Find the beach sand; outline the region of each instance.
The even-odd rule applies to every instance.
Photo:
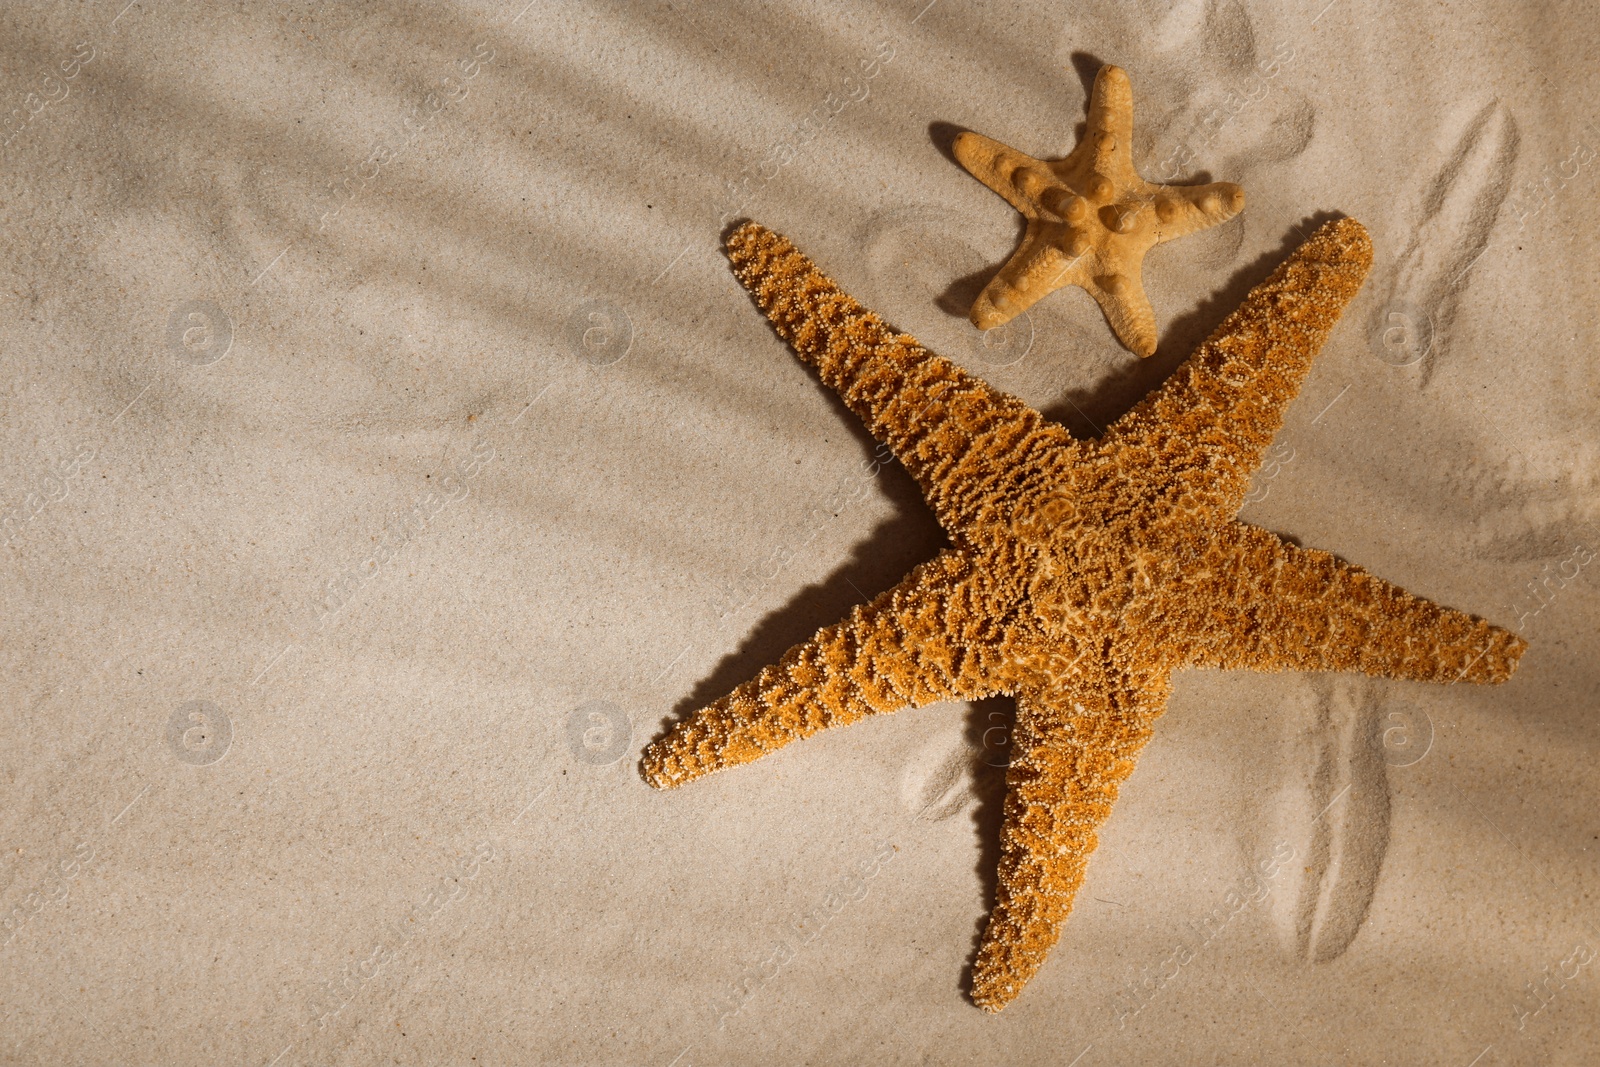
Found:
[[[0,1062],[189,1064],[1292,1063],[1584,1063],[1600,1032],[1600,934],[1594,916],[1600,518],[1594,202],[1600,135],[1592,19],[1492,0],[1393,10],[1363,2],[932,5],[161,5],[12,3],[0,11],[6,225],[0,228],[2,635],[0,639]],[[1348,676],[1186,672],[1102,835],[1061,943],[1017,1001],[989,1017],[966,994],[978,937],[993,901],[1009,703],[934,705],[835,731],[677,791],[652,791],[636,771],[645,744],[939,550],[944,535],[899,466],[863,474],[876,443],[775,335],[730,273],[719,240],[729,220],[750,216],[787,235],[855,296],[940,353],[1090,437],[1153,388],[1317,222],[1339,213],[1364,221],[1378,250],[1372,274],[1305,381],[1242,517],[1527,636],[1531,647],[1508,685],[1442,687]],[[1237,220],[1152,251],[1143,275],[1161,327],[1157,355],[1142,362],[1118,345],[1086,293],[1065,289],[988,338],[965,320],[972,298],[1016,246],[1021,218],[949,156],[962,128],[1051,159],[1074,145],[1094,72],[1112,61],[1133,79],[1136,164],[1150,181],[1237,181],[1248,198]]]

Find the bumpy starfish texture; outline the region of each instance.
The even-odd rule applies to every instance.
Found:
[[[644,752],[641,775],[655,787],[670,787],[759,758],[825,728],[904,708],[1004,693],[1017,697],[996,901],[974,968],[973,999],[989,1011],[1000,1011],[1038,970],[1057,939],[1113,801],[1166,702],[1172,671],[1185,667],[1339,671],[1439,682],[1503,682],[1527,646],[1519,637],[1477,618],[1421,599],[1323,551],[1301,547],[1236,519],[1251,479],[1316,353],[1371,265],[1371,246],[1361,224],[1343,219],[1323,226],[1246,299],[1169,379],[1096,439],[1078,440],[1034,410],[894,331],[838,288],[785,239],[751,222],[727,239],[734,270],[779,331],[913,475],[954,545],[727,695],[678,724]]]
[[[1098,302],[1120,343],[1144,358],[1154,353],[1157,343],[1155,315],[1142,286],[1142,262],[1153,246],[1225,222],[1244,208],[1244,193],[1236,184],[1225,182],[1196,186],[1166,186],[1145,182],[1132,162],[1132,91],[1126,71],[1110,65],[1101,68],[1092,90],[1086,135],[1068,156],[1058,161],[1040,161],[984,136],[964,131],[953,143],[954,154],[966,170],[1013,205],[1028,220],[1021,247],[978,296],[970,312],[973,324],[984,331],[1004,324],[1049,293],[1067,285],[1081,286]]]

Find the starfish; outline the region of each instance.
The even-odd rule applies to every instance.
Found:
[[[954,140],[953,153],[964,168],[1022,213],[1028,221],[1021,247],[981,292],[970,311],[971,322],[984,331],[1004,324],[1052,291],[1070,285],[1082,287],[1099,303],[1115,335],[1127,348],[1144,358],[1154,353],[1157,343],[1155,317],[1142,283],[1142,259],[1152,246],[1225,222],[1244,208],[1244,191],[1234,183],[1220,182],[1196,186],[1165,186],[1143,181],[1132,162],[1132,90],[1125,70],[1107,64],[1097,75],[1091,95],[1086,135],[1065,159],[1041,161],[977,133],[963,132]]]
[[[751,222],[730,233],[726,246],[736,274],[784,337],[907,468],[950,538],[952,546],[719,700],[686,718],[645,750],[640,774],[661,789],[760,758],[826,728],[909,707],[1009,693],[1016,698],[996,902],[974,964],[972,998],[984,1009],[999,1012],[1037,971],[1057,940],[1111,807],[1169,697],[1171,672],[1185,667],[1358,672],[1401,680],[1504,682],[1527,645],[1513,633],[1418,597],[1326,552],[1298,545],[1236,518],[1257,468],[1316,353],[1371,266],[1371,244],[1361,224],[1345,218],[1322,226],[1264,281],[1166,381],[1095,439],[1074,439],[1064,428],[897,332],[841,290],[784,238]]]

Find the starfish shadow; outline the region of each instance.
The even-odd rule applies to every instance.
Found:
[[[1083,94],[1086,102],[1092,94],[1093,87],[1098,74],[1108,61],[1092,53],[1075,51],[1069,57],[1069,62],[1077,74],[1082,84]],[[1086,128],[1086,123],[1080,125],[1075,132],[1076,136],[1081,137]]]
[[[867,601],[901,581],[915,566],[937,555],[946,544],[941,531],[927,513],[915,484],[903,470],[890,466],[879,475],[879,485],[895,505],[897,513],[879,524],[866,539],[855,546],[849,558],[823,580],[802,587],[781,607],[770,612],[753,625],[737,649],[727,654],[672,710],[672,717],[657,736],[665,736],[678,722],[687,720],[694,712],[729,693],[769,664],[778,662],[788,649],[811,638],[819,629],[843,619],[854,606]],[[785,582],[784,571],[771,580],[772,585]]]
[[[898,584],[915,566],[935,557],[949,542],[931,515],[915,482],[898,463],[885,464],[876,478],[877,488],[889,498],[895,511],[854,548],[849,558],[824,579],[801,588],[785,605],[760,618],[737,649],[725,656],[675,707],[660,736],[704,706],[729,693],[795,645],[811,638],[818,629],[843,619],[851,608]],[[813,368],[809,368],[820,399],[832,409],[834,422],[855,438],[863,461],[878,448],[875,440],[834,391],[822,384]],[[785,583],[786,566],[768,584]],[[809,550],[794,544],[796,560]],[[774,531],[774,546],[783,533]],[[724,235],[743,224],[740,219]]]
[[[1147,359],[1130,359],[1123,367],[1096,383],[1070,394],[1063,402],[1040,407],[1043,415],[1068,427],[1076,434],[1086,418],[1102,429],[1109,426],[1162,384],[1216,329],[1231,312],[1242,304],[1247,293],[1272,273],[1316,228],[1331,220],[1346,217],[1341,211],[1318,211],[1288,225],[1278,245],[1236,269],[1226,282],[1192,308],[1174,317],[1163,330],[1157,352]]]
[[[1016,703],[1014,697],[999,696],[971,702],[967,725],[967,740],[982,756],[974,762],[972,778],[972,822],[977,839],[975,870],[980,880],[983,907],[974,927],[971,951],[960,979],[960,990],[970,998],[973,991],[974,971],[984,930],[997,905],[1005,790],[1006,766],[999,756],[1010,752],[1010,739],[1015,725]],[[996,731],[1004,731],[1005,745],[997,745]]]
[[[1278,245],[1238,268],[1225,284],[1190,310],[1174,317],[1163,333],[1159,352],[1182,353],[1171,358],[1173,369],[1208,337],[1228,314],[1242,305],[1248,292],[1262,282],[1298,248],[1319,227],[1328,222],[1347,217],[1343,211],[1323,210],[1304,216],[1297,222],[1291,222],[1283,232]]]
[[[997,264],[953,280],[933,301],[942,312],[954,318],[965,319],[974,301],[997,269]],[[951,164],[961,171],[961,164],[955,155],[953,146],[957,136],[972,131],[965,127],[942,121],[933,121],[928,126],[929,139],[938,152]],[[1015,241],[1020,242],[1026,228],[1026,219],[1016,214],[1017,232]]]

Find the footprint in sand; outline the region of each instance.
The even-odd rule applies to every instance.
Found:
[[[944,727],[927,740],[907,760],[901,783],[901,798],[905,809],[924,821],[945,821],[976,805],[995,800],[1003,790],[1014,713],[1001,700],[986,700],[970,706],[968,714]]]
[[[1369,285],[1378,298],[1369,320],[1369,339],[1378,357],[1394,366],[1418,365],[1414,379],[1421,388],[1433,377],[1473,269],[1487,250],[1495,223],[1512,184],[1520,139],[1511,112],[1496,99],[1479,105],[1420,193],[1406,247],[1393,261],[1380,261]]]
[[[1395,231],[1406,236],[1399,254],[1378,259],[1369,282],[1371,310],[1366,323],[1369,347],[1397,387],[1451,392],[1461,383],[1450,375],[1457,362],[1469,363],[1482,353],[1452,352],[1457,319],[1468,298],[1496,299],[1491,293],[1468,293],[1475,280],[1516,247],[1518,218],[1509,202],[1515,183],[1521,140],[1511,111],[1498,100],[1479,96],[1442,118],[1436,165],[1428,168],[1414,190],[1397,201],[1406,207]],[[1539,565],[1555,566],[1584,541],[1593,541],[1600,514],[1600,439],[1594,438],[1581,398],[1593,393],[1596,379],[1586,363],[1555,367],[1555,376],[1527,383],[1539,403],[1528,406],[1526,420],[1512,436],[1487,432],[1471,404],[1452,403],[1459,413],[1454,452],[1465,459],[1430,476],[1432,483],[1419,486],[1418,499],[1439,502],[1439,521],[1459,524],[1470,515],[1473,557],[1508,564],[1525,564],[1527,578],[1537,578]],[[1465,512],[1448,511],[1457,502],[1465,502]]]
[[[1307,676],[1287,708],[1301,724],[1278,768],[1279,780],[1263,824],[1270,842],[1286,841],[1295,848],[1295,861],[1286,867],[1269,910],[1280,947],[1289,958],[1324,963],[1338,957],[1352,944],[1368,914],[1389,842],[1390,812],[1389,770],[1421,759],[1431,745],[1431,721],[1410,709],[1397,707],[1391,715],[1384,706],[1386,687],[1381,680],[1337,675]]]
[[[956,725],[939,732],[922,745],[911,757],[902,776],[901,799],[906,810],[927,821],[943,821],[958,814],[973,802],[973,753],[964,736],[962,726]]]
[[[1310,102],[1283,76],[1299,59],[1298,47],[1290,40],[1260,41],[1253,22],[1241,4],[1208,0],[1179,0],[1156,15],[1150,34],[1128,44],[1137,52],[1154,53],[1139,66],[1140,115],[1136,120],[1150,137],[1148,151],[1137,161],[1141,173],[1154,182],[1184,184],[1205,173],[1213,180],[1230,180],[1251,189],[1253,175],[1305,153],[1314,135],[1316,113]],[[1204,266],[1219,267],[1234,261],[1245,237],[1245,226],[1220,227],[1205,244]]]
[[[1415,194],[1404,231],[1409,235],[1403,251],[1391,261],[1379,261],[1370,284],[1377,295],[1368,325],[1370,347],[1379,358],[1397,368],[1395,376],[1421,390],[1431,387],[1451,361],[1452,329],[1474,278],[1513,242],[1517,223],[1507,203],[1515,183],[1520,141],[1516,121],[1503,102],[1489,98],[1464,107],[1444,125],[1462,132],[1445,138],[1447,149]],[[1430,487],[1426,499],[1471,501],[1474,557],[1508,564],[1529,564],[1528,574],[1567,555],[1600,524],[1600,441],[1580,431],[1586,417],[1570,400],[1593,391],[1592,378],[1545,384],[1542,402],[1529,413],[1538,421],[1513,444],[1461,427],[1480,439],[1463,449],[1469,459],[1440,475],[1444,488]]]

